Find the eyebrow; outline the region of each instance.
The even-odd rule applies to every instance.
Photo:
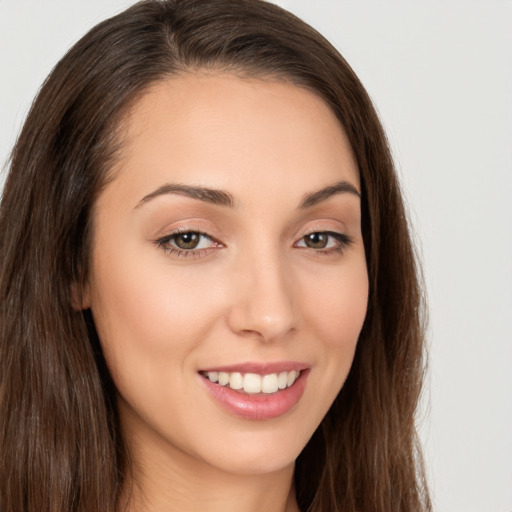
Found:
[[[196,186],[192,186],[180,184],[165,184],[141,199],[137,205],[136,208],[156,197],[168,194],[175,194],[184,196],[199,200],[216,205],[233,208],[235,204],[235,200],[231,194],[225,191]]]
[[[319,203],[324,201],[337,194],[348,193],[356,196],[360,199],[361,195],[354,185],[346,181],[340,181],[332,185],[328,186],[317,191],[306,195],[302,200],[299,206],[300,209],[305,209],[316,205]]]
[[[225,191],[198,186],[194,186],[179,184],[165,184],[155,190],[141,199],[135,208],[139,207],[151,200],[159,196],[169,194],[175,194],[188,197],[216,205],[233,208],[236,203],[234,198],[229,192]],[[355,186],[346,181],[340,181],[332,185],[328,186],[314,192],[305,195],[299,205],[299,209],[306,209],[326,200],[335,195],[346,193],[361,197]]]

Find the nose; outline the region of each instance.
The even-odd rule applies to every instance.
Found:
[[[258,338],[268,343],[285,337],[297,328],[297,314],[295,302],[294,281],[284,259],[277,254],[276,253],[254,254],[239,265],[232,282],[233,298],[228,315],[228,323],[231,330],[241,336]]]

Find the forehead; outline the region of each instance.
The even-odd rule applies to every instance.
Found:
[[[341,179],[347,179],[359,188],[359,175],[350,144],[342,127],[335,115],[321,98],[309,91],[290,84],[273,80],[249,79],[223,74],[190,73],[156,83],[135,103],[123,122],[121,155],[114,171],[115,178],[128,178],[143,190],[171,181],[228,189],[235,191],[250,181],[253,188],[257,183],[265,190],[285,189],[292,193],[295,188],[317,188]]]

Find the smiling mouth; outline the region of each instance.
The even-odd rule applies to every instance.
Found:
[[[251,394],[273,394],[291,387],[299,376],[301,372],[294,370],[277,373],[273,373],[262,375],[254,373],[226,372],[219,372],[215,371],[201,372],[201,375],[213,383],[242,393]]]

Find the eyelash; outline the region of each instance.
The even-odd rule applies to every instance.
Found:
[[[185,229],[183,230],[177,230],[155,241],[155,245],[161,249],[167,254],[183,259],[188,258],[197,258],[208,255],[211,251],[224,246],[206,233],[197,230]],[[348,235],[341,233],[329,231],[313,231],[302,236],[294,245],[294,247],[305,249],[311,249],[317,255],[322,255],[341,254],[353,243],[353,239]],[[200,249],[182,249],[169,245],[178,235],[195,234],[203,238],[209,239],[213,245],[209,247]],[[305,246],[297,247],[298,243],[304,241],[307,237],[316,234],[322,234],[335,239],[336,245],[332,247],[320,249],[316,249]]]
[[[206,233],[197,230],[187,229],[179,229],[155,241],[155,244],[167,254],[180,258],[196,258],[208,255],[210,251],[222,246],[222,244],[214,239]],[[208,238],[213,244],[213,246],[207,248],[197,249],[183,249],[169,245],[178,235],[194,234],[198,235],[202,238]]]
[[[342,254],[353,242],[353,238],[343,233],[336,232],[330,231],[312,231],[304,235],[293,245],[297,246],[296,244],[305,240],[307,236],[322,234],[334,239],[337,244],[333,247],[318,249],[310,248],[306,246],[300,248],[308,249],[312,249],[316,255],[321,255]]]

